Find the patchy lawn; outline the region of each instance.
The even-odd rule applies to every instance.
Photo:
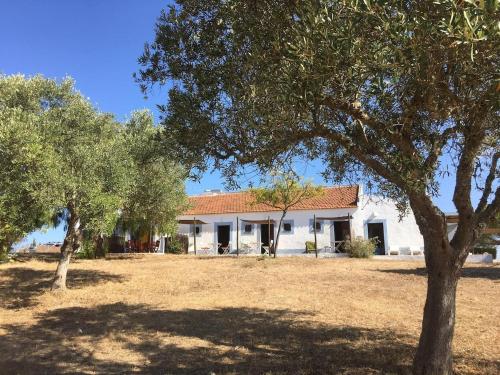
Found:
[[[97,373],[101,374],[124,373],[188,373],[301,374],[324,373],[352,374],[407,373],[417,344],[425,294],[426,278],[422,263],[369,260],[284,258],[259,260],[255,258],[198,258],[183,256],[152,256],[139,259],[76,261],[71,264],[68,279],[70,291],[54,294],[47,290],[56,266],[54,262],[33,260],[0,266],[0,373],[13,374]],[[459,284],[455,344],[455,366],[458,374],[495,374],[500,372],[499,331],[500,307],[500,266],[472,266],[466,268]]]

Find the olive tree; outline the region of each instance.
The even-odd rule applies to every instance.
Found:
[[[129,169],[131,186],[126,197],[122,211],[121,220],[122,226],[130,230],[141,229],[158,233],[174,233],[177,227],[176,216],[186,207],[187,201],[184,183],[187,174],[180,165],[172,161],[163,150],[162,129],[155,126],[151,113],[144,111],[138,111],[133,113],[130,119],[124,125],[127,143],[127,150],[134,167]]]
[[[66,288],[66,278],[68,266],[73,254],[80,249],[83,231],[108,234],[114,229],[130,185],[129,172],[133,165],[127,153],[125,139],[121,126],[111,115],[98,112],[89,101],[76,92],[71,82],[61,85],[64,90],[61,96],[59,110],[51,114],[51,120],[44,132],[47,144],[54,149],[58,157],[61,186],[59,192],[60,205],[56,208],[58,212],[62,212],[66,223],[66,233],[61,249],[61,256],[52,285],[53,290]]]
[[[288,157],[299,156],[322,159],[327,167],[326,173],[333,179],[364,178],[380,191],[397,199],[401,208],[411,207],[424,240],[426,266],[428,270],[428,286],[419,345],[414,362],[414,374],[451,374],[456,291],[461,269],[469,251],[500,207],[500,191],[498,187],[500,59],[499,11],[498,1],[421,0],[417,1],[339,0],[292,1],[284,0],[245,1],[183,0],[162,13],[156,24],[156,37],[138,61],[143,65],[137,77],[145,93],[152,85],[170,83],[169,103],[162,106],[167,136],[176,146],[178,156],[191,166],[204,171],[211,161],[229,177],[234,176],[242,165],[255,164],[264,170]],[[455,176],[453,199],[459,218],[456,233],[448,239],[446,216],[433,202],[432,197],[440,193],[439,177],[444,172]],[[475,190],[480,196],[476,203],[472,198]]]
[[[249,189],[255,204],[263,204],[271,208],[280,210],[281,212],[276,238],[276,242],[274,246],[274,256],[276,258],[282,226],[284,220],[289,210],[292,209],[306,200],[316,197],[323,193],[322,188],[308,181],[302,181],[293,171],[281,171],[277,170],[272,172],[266,186]]]
[[[56,98],[57,89],[53,84],[38,77],[28,80],[19,74],[14,76],[0,76],[0,256],[10,249],[13,243],[21,239],[28,233],[50,222],[53,206],[56,202],[58,182],[56,156],[52,149],[46,146],[42,137],[41,130],[46,124]]]

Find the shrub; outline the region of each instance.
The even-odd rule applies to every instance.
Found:
[[[95,245],[93,241],[89,239],[87,239],[83,238],[81,246],[79,250],[76,254],[75,253],[77,259],[95,259],[96,257],[95,249]]]
[[[165,250],[167,253],[178,254],[182,254],[187,253],[188,247],[188,236],[179,234],[172,238],[167,241]]]
[[[347,241],[345,245],[345,249],[346,253],[348,253],[350,257],[357,258],[367,258],[371,257],[374,253],[376,247],[375,243],[375,239],[370,239],[356,238],[351,241]]]

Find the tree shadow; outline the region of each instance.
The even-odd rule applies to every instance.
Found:
[[[397,335],[389,330],[385,331],[346,326],[342,327],[321,325],[307,320],[306,313],[293,313],[287,310],[270,310],[235,308],[172,311],[152,309],[146,305],[131,305],[118,303],[98,306],[94,308],[76,307],[54,310],[39,316],[36,325],[9,325],[4,327],[7,333],[0,341],[0,368],[7,373],[70,373],[75,372],[172,374],[183,373],[273,373],[320,373],[367,374],[384,372],[407,373],[414,347],[407,343],[413,338]],[[102,345],[112,345],[107,340],[112,336],[115,343],[119,341],[119,349],[106,359],[99,355]],[[139,363],[130,363],[126,358],[141,357]]]
[[[500,267],[494,266],[487,266],[483,267],[466,267],[461,270],[461,278],[482,278],[491,280],[495,281],[500,279]],[[391,269],[377,270],[380,272],[389,273],[393,273],[405,275],[427,276],[427,268],[416,268],[414,269]]]
[[[51,286],[55,271],[41,270],[37,270],[25,267],[12,267],[14,268],[0,269],[0,278],[8,278],[0,284],[0,308],[13,309],[25,308],[30,307],[36,304],[36,298],[48,290]],[[68,287],[77,289],[105,282],[124,282],[124,277],[120,275],[116,275],[101,271],[89,270],[75,269],[69,268],[67,276],[67,283]]]
[[[38,315],[35,325],[6,325],[2,327],[5,333],[0,341],[0,369],[6,373],[40,374],[83,373],[112,374],[132,373],[147,374],[223,374],[227,373],[264,374],[322,374],[409,374],[416,337],[398,334],[390,330],[381,330],[350,326],[331,326],[312,321],[305,312],[292,312],[288,310],[265,310],[254,308],[224,308],[208,310],[189,309],[177,311],[155,309],[147,305],[116,303],[90,307],[74,307],[54,310]],[[500,368],[500,362],[468,357],[466,361],[480,367],[483,373],[493,373]]]

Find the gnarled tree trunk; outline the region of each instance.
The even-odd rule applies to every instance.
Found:
[[[442,213],[433,206],[429,199],[424,198],[418,202],[413,201],[412,205],[417,223],[424,238],[426,267],[428,272],[427,287],[427,293],[422,324],[422,328],[417,351],[413,365],[413,375],[451,375],[453,371],[452,343],[455,323],[455,306],[457,285],[460,271],[463,265],[467,252],[466,248],[456,249],[452,247],[448,238],[446,219]]]
[[[51,290],[62,290],[66,289],[66,279],[68,267],[73,253],[77,251],[81,245],[81,238],[80,221],[75,209],[71,205],[69,209],[70,215],[68,222],[68,226],[65,238],[61,250],[61,257],[58,264]]]

